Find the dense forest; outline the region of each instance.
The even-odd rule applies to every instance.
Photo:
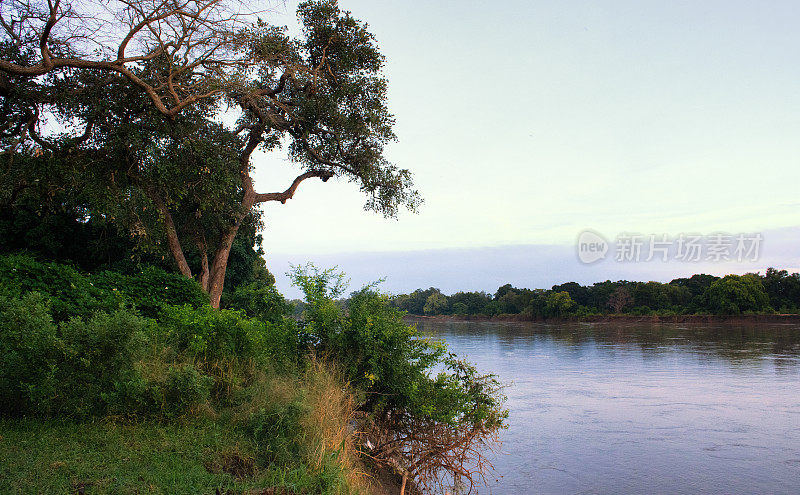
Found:
[[[573,282],[556,285],[549,289],[516,288],[509,284],[499,287],[493,295],[483,292],[457,292],[449,296],[432,287],[426,290],[419,289],[409,294],[395,295],[390,302],[393,306],[414,315],[516,315],[530,319],[617,314],[640,315],[672,315],[705,314],[730,315],[776,313],[800,313],[800,274],[769,268],[765,274],[753,273],[720,277],[704,274],[697,274],[687,278],[678,278],[666,283],[655,282],[605,281],[586,286]]]

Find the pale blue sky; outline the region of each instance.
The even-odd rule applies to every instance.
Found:
[[[398,140],[386,152],[392,161],[414,172],[418,188],[426,200],[418,215],[402,214],[396,222],[362,211],[363,198],[352,184],[304,183],[292,202],[266,207],[265,249],[277,261],[335,257],[337,253],[437,250],[445,260],[448,250],[531,245],[571,245],[579,231],[590,227],[612,237],[623,231],[654,233],[764,231],[800,225],[800,66],[796,61],[800,43],[800,5],[794,2],[673,1],[539,2],[390,2],[341,0],[340,5],[370,25],[386,58],[390,108],[396,116]],[[283,190],[295,174],[290,164],[275,156],[257,157],[256,183],[261,190]],[[287,15],[270,18],[276,23],[294,23],[295,2],[286,2]],[[392,289],[405,290],[402,274]],[[428,285],[444,285],[445,280],[431,280]],[[786,266],[799,264],[790,255]]]

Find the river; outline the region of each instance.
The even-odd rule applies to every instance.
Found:
[[[510,412],[509,427],[502,433],[502,447],[493,460],[496,470],[489,487],[479,487],[478,492],[497,494],[789,494],[800,493],[800,326],[783,324],[731,325],[603,323],[585,324],[557,324],[414,320],[422,333],[446,340],[451,350],[475,363],[481,371],[495,373],[505,385]]]

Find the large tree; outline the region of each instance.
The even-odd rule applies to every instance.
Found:
[[[365,208],[393,217],[403,205],[413,210],[420,201],[407,170],[399,169],[384,159],[384,146],[395,137],[392,131],[393,119],[386,108],[386,82],[382,74],[383,58],[366,26],[339,8],[334,0],[306,1],[297,8],[303,32],[295,39],[255,14],[241,15],[225,0],[163,0],[106,2],[90,11],[80,11],[82,3],[57,0],[45,2],[3,0],[0,70],[0,98],[8,110],[1,125],[5,164],[20,154],[68,155],[92,181],[95,197],[111,216],[150,239],[163,239],[181,273],[198,279],[217,307],[222,293],[229,256],[237,233],[260,203],[291,200],[303,180],[341,178],[357,183],[368,199]],[[299,171],[296,179],[273,192],[256,192],[251,175],[253,153],[259,150],[285,150]],[[49,115],[77,131],[45,134],[41,117]],[[193,270],[187,258],[187,249],[198,253],[199,265]]]

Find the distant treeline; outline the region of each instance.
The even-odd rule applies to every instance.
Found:
[[[448,296],[436,288],[419,289],[409,294],[392,296],[391,305],[415,315],[477,315],[492,316],[504,314],[519,315],[533,319],[555,317],[616,314],[651,315],[776,313],[800,313],[800,274],[769,268],[764,275],[757,273],[719,277],[700,273],[688,278],[678,278],[668,282],[605,281],[586,286],[573,282],[555,285],[550,289],[515,288],[510,283],[499,287],[494,294],[483,292],[458,292]]]

